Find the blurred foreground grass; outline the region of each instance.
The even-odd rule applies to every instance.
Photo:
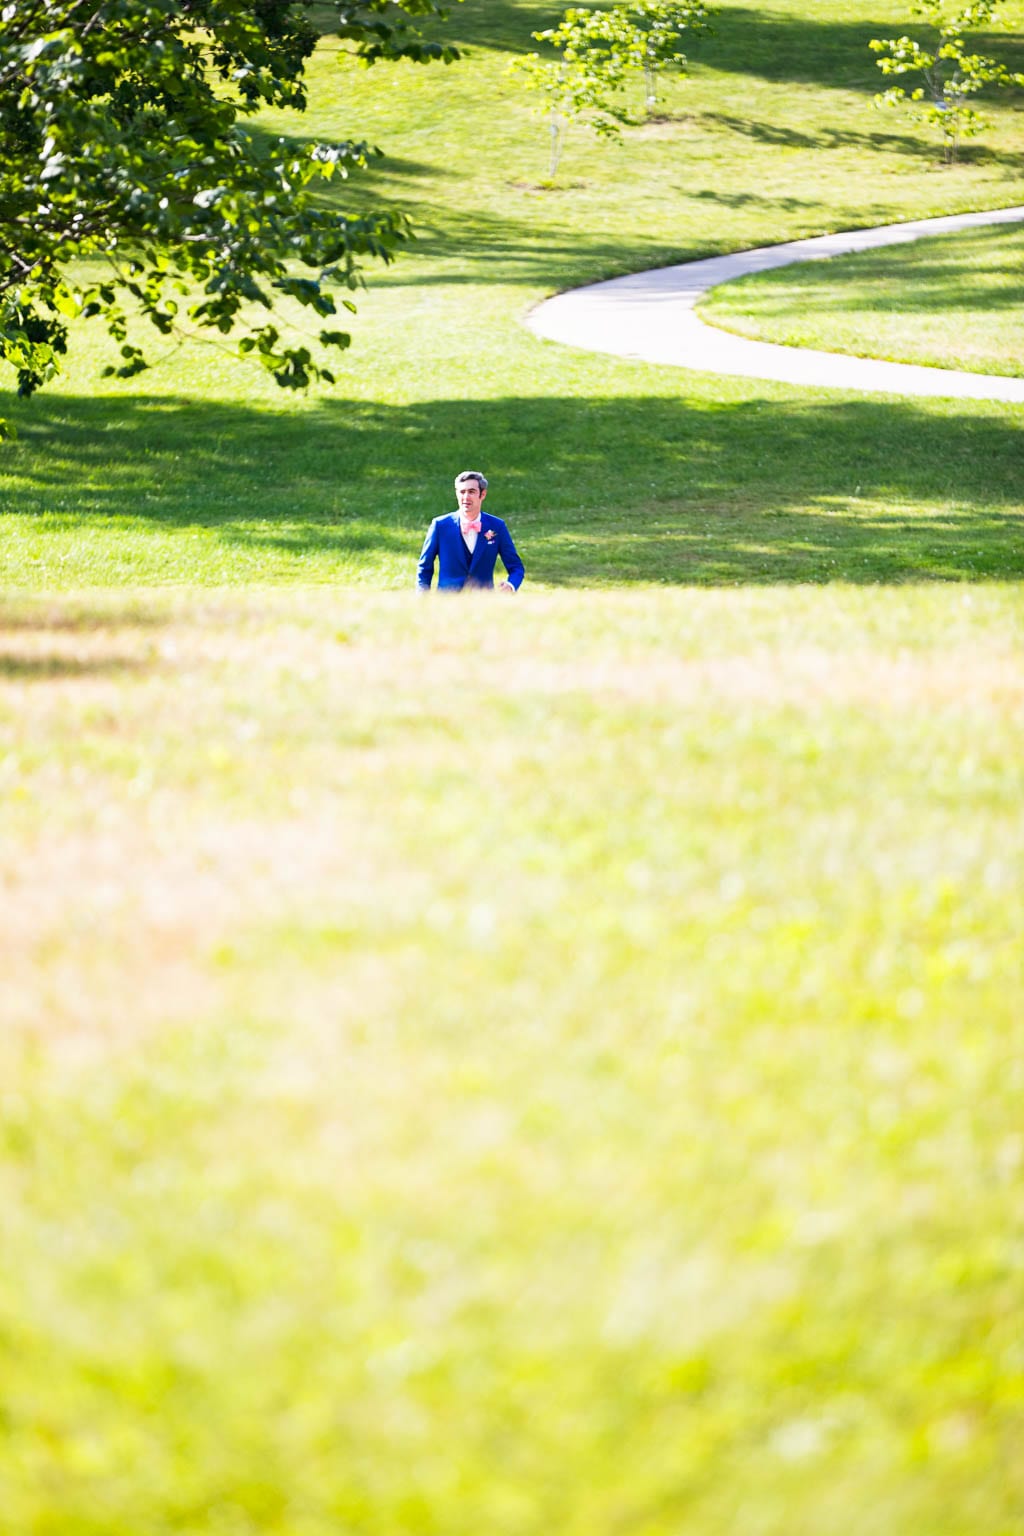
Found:
[[[132,593],[6,600],[0,613],[0,872],[5,892],[0,1219],[0,1505],[7,1530],[76,1536],[122,1533],[654,1533],[1008,1535],[1024,1521],[1022,1009],[1024,936],[1024,733],[1021,602],[1010,586],[836,587],[541,595],[447,602],[368,592]]]

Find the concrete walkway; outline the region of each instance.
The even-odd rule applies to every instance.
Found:
[[[635,274],[564,293],[539,304],[525,322],[536,335],[589,350],[718,374],[781,381],[802,386],[900,394],[999,400],[1024,403],[1024,380],[854,357],[749,340],[704,324],[693,310],[703,292],[732,279],[801,261],[815,260],[978,226],[1024,221],[1024,205],[1012,208],[929,219],[797,241]]]

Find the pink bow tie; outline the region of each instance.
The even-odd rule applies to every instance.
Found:
[[[466,521],[460,519],[460,524],[461,532],[465,534],[470,532],[479,533],[481,529],[481,522],[479,519],[475,521]]]

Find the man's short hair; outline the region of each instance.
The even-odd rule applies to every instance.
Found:
[[[475,481],[482,493],[486,491],[488,486],[487,478],[481,473],[476,471],[462,471],[455,477],[454,484],[457,489],[462,482],[469,481]]]

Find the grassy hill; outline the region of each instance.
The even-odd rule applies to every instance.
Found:
[[[22,435],[0,458],[0,1018],[0,1526],[35,1536],[571,1535],[1010,1536],[1024,1518],[1020,1083],[1024,918],[1021,413],[1008,406],[808,393],[607,359],[540,343],[519,323],[529,305],[556,288],[644,265],[836,228],[1018,202],[1021,155],[1010,106],[962,167],[946,172],[917,128],[877,112],[867,39],[901,22],[895,4],[728,5],[659,120],[608,149],[575,135],[557,189],[544,189],[545,136],[505,69],[552,11],[526,0],[465,0],[451,23],[472,54],[453,69],[358,72],[324,44],[309,120],[266,128],[377,137],[390,156],[351,198],[396,197],[421,233],[396,266],[372,275],[337,389],[286,400],[249,367],[210,346],[174,351],[131,386],[99,382],[105,344],[85,334],[61,385],[11,409]],[[516,599],[418,600],[409,588],[421,534],[467,463],[484,468],[528,564]]]

